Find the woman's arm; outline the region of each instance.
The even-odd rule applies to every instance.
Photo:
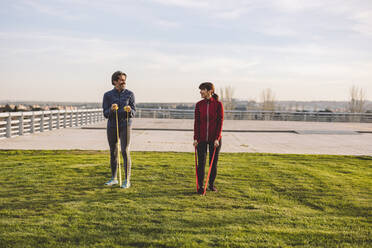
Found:
[[[216,122],[217,120],[216,131],[216,140],[220,140],[221,138],[222,133],[222,129],[224,117],[224,111],[223,106],[221,102],[218,102],[217,111],[217,115]]]
[[[195,108],[194,119],[194,141],[197,140],[199,140],[200,136],[200,113],[199,104],[196,104]]]

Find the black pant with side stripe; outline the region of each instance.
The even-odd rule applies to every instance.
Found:
[[[209,161],[208,168],[210,164],[212,159],[214,148],[214,140],[213,142],[206,143],[208,142],[202,142],[198,143],[197,147],[198,161],[198,165],[197,169],[198,179],[199,188],[204,187],[205,165],[206,161],[207,149],[209,150]],[[217,175],[217,166],[219,155],[220,150],[222,145],[222,139],[220,139],[218,148],[217,146],[212,166],[211,171],[209,182],[209,186],[213,186],[215,179]]]

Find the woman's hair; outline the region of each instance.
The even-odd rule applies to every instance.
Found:
[[[219,100],[219,98],[217,94],[215,94],[215,89],[214,85],[210,82],[204,82],[200,84],[199,89],[205,89],[209,91],[212,90],[212,96],[215,100]]]
[[[127,77],[127,76],[124,72],[120,71],[117,71],[112,74],[111,82],[112,80],[112,85],[116,85],[114,83],[114,81],[118,81],[119,77],[123,75],[124,75],[126,79]]]

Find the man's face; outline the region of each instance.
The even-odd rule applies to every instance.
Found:
[[[126,83],[126,76],[124,75],[120,75],[117,81],[114,81],[115,88],[120,91],[125,89]]]

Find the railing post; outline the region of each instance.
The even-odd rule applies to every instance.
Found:
[[[40,132],[43,132],[44,130],[44,112],[43,110],[41,115],[40,122]]]
[[[67,110],[65,110],[64,115],[63,127],[66,128],[67,126]]]
[[[49,130],[52,130],[53,128],[53,114],[54,113],[50,112],[49,117]]]
[[[35,115],[34,110],[32,113],[30,127],[30,133],[34,133],[35,131],[35,122],[34,124],[35,119]]]
[[[60,127],[60,110],[58,110],[57,117],[57,123],[56,128],[59,129]]]
[[[7,122],[6,133],[6,137],[9,138],[11,137],[11,113],[9,113],[9,116],[7,118]]]
[[[84,112],[80,112],[80,126],[83,125]]]
[[[79,124],[79,113],[77,110],[75,113],[75,126],[78,126]]]
[[[73,110],[71,110],[70,115],[70,127],[74,126],[73,125]]]
[[[20,115],[18,119],[19,121],[19,130],[18,134],[19,136],[23,135],[23,128],[24,130],[23,125],[23,113],[21,113],[21,117]]]

